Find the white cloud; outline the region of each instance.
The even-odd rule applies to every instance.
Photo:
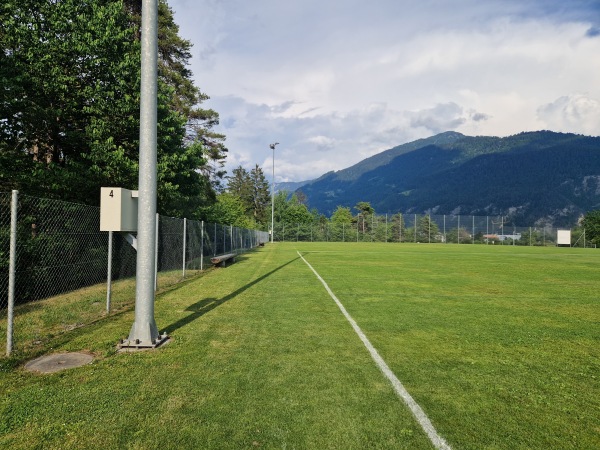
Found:
[[[317,151],[327,151],[332,149],[336,147],[337,141],[327,136],[319,135],[311,137],[306,141],[311,144],[315,144]]]
[[[574,95],[563,96],[557,99],[553,102],[539,107],[537,112],[541,120],[545,122],[549,129],[560,131],[567,130],[583,134],[593,134],[598,133],[598,125],[600,122],[600,101],[594,99],[582,94],[572,94]]]
[[[192,67],[198,86],[212,98],[205,106],[218,110],[230,153],[227,169],[240,164],[250,167],[257,162],[271,167],[269,143],[278,141],[276,178],[280,181],[315,178],[329,170],[339,170],[390,147],[449,129],[470,134],[505,135],[540,129],[600,135],[598,112],[600,60],[600,10],[584,0],[534,0],[526,3],[519,0],[466,0],[409,2],[401,0],[379,0],[375,4],[357,0],[304,0],[300,2],[220,0],[171,0],[182,35],[194,43]]]

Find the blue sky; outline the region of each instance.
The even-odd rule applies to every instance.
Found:
[[[212,98],[204,105],[218,111],[222,120],[219,130],[227,136],[228,171],[240,165],[249,168],[258,164],[271,174],[271,142],[279,142],[276,152],[276,182],[313,179],[329,171],[343,169],[367,157],[397,145],[450,130],[469,135],[505,136],[524,131],[545,129],[599,136],[600,128],[600,0],[372,0],[298,0],[287,2],[271,0],[168,0],[180,29],[180,35],[193,43],[191,68],[197,85]]]

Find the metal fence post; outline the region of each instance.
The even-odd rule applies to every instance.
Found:
[[[428,238],[429,242],[427,243],[431,243],[431,216],[429,213],[428,220]]]
[[[14,312],[15,292],[16,258],[17,234],[18,195],[18,190],[12,190],[11,207],[10,245],[9,250],[9,270],[8,293],[8,306],[7,329],[7,341],[6,352],[8,357],[12,353],[13,347],[13,332]]]
[[[107,279],[107,288],[106,307],[106,311],[108,315],[110,313],[111,303],[111,299],[112,291],[111,293],[112,285],[112,262],[113,240],[113,231],[109,231],[108,240],[108,246]]]
[[[403,217],[401,213],[399,216],[399,241],[401,244],[402,240],[402,227]]]
[[[186,262],[186,248],[187,228],[187,220],[185,217],[183,220],[183,263],[182,274],[182,278],[185,278]]]
[[[385,241],[387,244],[388,240],[388,215],[386,212],[385,231]]]
[[[415,213],[414,218],[414,241],[416,244],[417,240],[417,216]]]
[[[203,265],[204,245],[204,221],[201,221],[201,244],[200,263],[200,270],[203,271]]]
[[[446,233],[446,217],[444,213],[443,218],[443,227],[444,243],[449,243],[447,242]]]
[[[159,215],[160,214],[156,213],[155,226],[155,253],[154,255],[155,259],[154,264],[155,262],[154,271],[154,290],[156,293],[157,289],[158,267],[158,259],[159,237]]]

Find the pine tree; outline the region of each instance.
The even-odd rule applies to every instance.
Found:
[[[269,211],[268,211],[271,201],[268,182],[261,167],[257,165],[250,171],[250,180],[252,188],[252,216],[256,223],[265,226],[267,223],[269,216]]]

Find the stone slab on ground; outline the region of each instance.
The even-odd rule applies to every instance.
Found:
[[[28,371],[44,373],[52,373],[72,368],[79,367],[92,362],[94,358],[90,354],[78,352],[70,352],[68,353],[61,353],[46,355],[35,359],[26,363],[25,368]]]

